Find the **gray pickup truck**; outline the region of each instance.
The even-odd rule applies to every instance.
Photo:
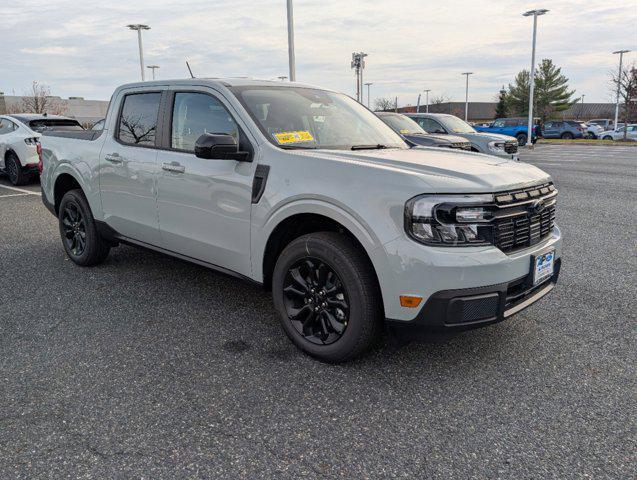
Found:
[[[533,166],[503,158],[448,149],[412,148],[370,111],[344,94],[299,84],[238,79],[193,79],[126,84],[114,92],[102,131],[44,132],[42,184],[43,202],[57,218],[63,247],[71,260],[82,267],[104,262],[111,249],[122,243],[151,249],[251,281],[271,290],[283,330],[300,349],[326,362],[342,362],[356,357],[374,344],[384,327],[403,334],[422,329],[463,330],[502,321],[545,296],[557,282],[561,259],[561,233],[555,222],[557,190],[548,174]],[[543,304],[533,315],[540,316],[551,304]]]

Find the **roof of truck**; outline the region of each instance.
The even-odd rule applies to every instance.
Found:
[[[277,80],[268,80],[245,77],[223,78],[191,78],[181,79],[159,80],[132,83],[123,85],[120,88],[146,87],[151,86],[182,85],[205,84],[222,85],[226,87],[242,87],[249,86],[272,87],[291,86],[295,87],[324,89],[324,88],[312,85],[295,82],[284,82]]]

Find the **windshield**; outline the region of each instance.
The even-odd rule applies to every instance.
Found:
[[[75,131],[84,130],[82,126],[78,122],[74,120],[56,119],[43,119],[41,120],[34,120],[29,122],[29,125],[32,130],[36,132],[51,131]]]
[[[394,115],[382,115],[378,117],[388,125],[396,132],[402,134],[426,134],[427,132],[422,128],[416,122],[409,118],[403,115],[396,114]]]
[[[476,133],[476,130],[470,125],[466,122],[457,117],[452,115],[441,117],[439,118],[444,124],[447,129],[454,133]]]
[[[345,95],[316,89],[291,87],[250,87],[237,87],[232,90],[265,135],[272,143],[282,148],[356,149],[365,148],[386,148],[390,147],[407,148],[403,140],[369,110]]]

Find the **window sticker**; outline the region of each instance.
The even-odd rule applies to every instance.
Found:
[[[408,134],[409,132],[409,130],[407,129],[401,129],[400,132],[402,134]]]
[[[314,141],[313,137],[309,131],[295,131],[293,132],[285,132],[277,133],[273,134],[279,144],[284,144],[302,142],[307,142]]]

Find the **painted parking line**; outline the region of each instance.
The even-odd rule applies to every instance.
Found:
[[[2,188],[14,191],[21,192],[22,194],[29,195],[41,195],[41,193],[39,192],[35,192],[28,190],[8,186],[4,185],[0,185],[0,188]]]
[[[0,199],[14,197],[24,196],[28,196],[30,194],[24,193],[18,193],[16,194],[12,194],[0,195]]]

